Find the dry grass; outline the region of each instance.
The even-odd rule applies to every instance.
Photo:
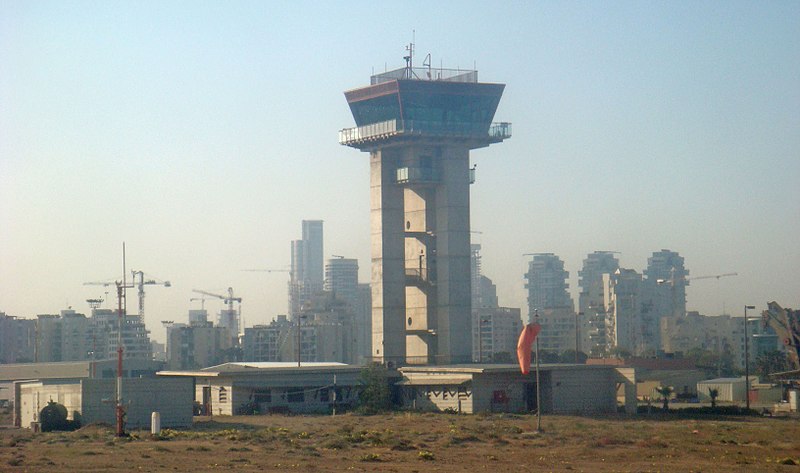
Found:
[[[800,471],[800,423],[797,419],[735,418],[720,420],[674,420],[612,417],[600,419],[576,417],[544,417],[542,434],[535,432],[535,417],[511,415],[483,415],[419,414],[403,413],[365,417],[347,414],[335,417],[289,416],[220,417],[198,420],[191,431],[165,430],[155,439],[145,432],[133,432],[131,438],[115,439],[111,426],[89,426],[70,433],[32,433],[28,430],[0,429],[0,471],[177,471],[206,472],[224,470],[249,471],[377,471],[396,472],[488,470],[505,471],[636,472],[662,471],[705,472]]]

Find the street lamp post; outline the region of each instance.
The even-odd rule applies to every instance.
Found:
[[[301,365],[301,321],[307,317],[304,315],[299,315],[297,318],[297,366],[300,367]]]
[[[747,327],[748,323],[748,318],[747,313],[748,309],[755,309],[755,306],[751,305],[744,305],[744,336],[745,342],[744,346],[745,362],[745,366],[746,408],[749,412],[750,408],[750,393],[749,370],[749,348],[748,331]]]
[[[535,341],[535,367],[536,387],[537,409],[537,432],[542,432],[541,423],[541,412],[542,408],[541,403],[540,370],[539,349],[539,337],[537,337]],[[539,319],[538,308],[534,312],[534,320],[535,324],[539,324]]]
[[[585,314],[582,312],[575,312],[575,364],[579,364],[580,339],[580,333],[578,319],[579,316],[583,316]]]

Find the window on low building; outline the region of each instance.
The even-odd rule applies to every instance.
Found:
[[[256,389],[253,394],[253,399],[255,403],[272,403],[272,395],[271,390],[266,388]]]
[[[292,403],[305,402],[305,393],[303,388],[290,388],[287,393],[287,398],[288,402]]]
[[[222,403],[227,403],[228,397],[227,391],[224,387],[220,387],[219,394],[219,402]]]

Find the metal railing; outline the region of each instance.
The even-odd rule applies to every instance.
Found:
[[[399,184],[431,183],[438,183],[441,179],[439,170],[434,168],[410,167],[397,168],[396,181]]]
[[[478,83],[478,71],[474,70],[451,69],[427,67],[416,67],[410,68],[406,67],[389,71],[371,76],[370,84],[374,85],[387,82],[406,79],[413,80],[438,81],[453,82]]]
[[[511,137],[511,123],[507,122],[493,123],[489,125],[482,123],[457,123],[411,120],[401,120],[394,119],[386,121],[352,128],[339,130],[339,144],[350,145],[371,141],[375,141],[403,134],[431,135],[473,138],[483,138],[500,141]]]
[[[402,127],[398,130],[397,124],[398,120],[395,119],[363,126],[343,129],[339,133],[339,140],[340,144],[346,144],[392,136],[398,133],[398,131],[402,131]]]
[[[427,282],[428,279],[427,268],[416,269],[410,268],[405,268],[405,275],[408,282],[414,282],[418,283]]]

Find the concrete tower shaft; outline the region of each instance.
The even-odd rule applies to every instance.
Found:
[[[402,69],[373,77],[371,86],[345,92],[358,127],[340,131],[340,143],[370,152],[372,260],[373,359],[384,362],[426,364],[469,362],[471,358],[470,202],[469,186],[473,179],[469,164],[469,151],[510,137],[510,124],[491,124],[504,85],[478,83],[476,71],[419,70]]]

